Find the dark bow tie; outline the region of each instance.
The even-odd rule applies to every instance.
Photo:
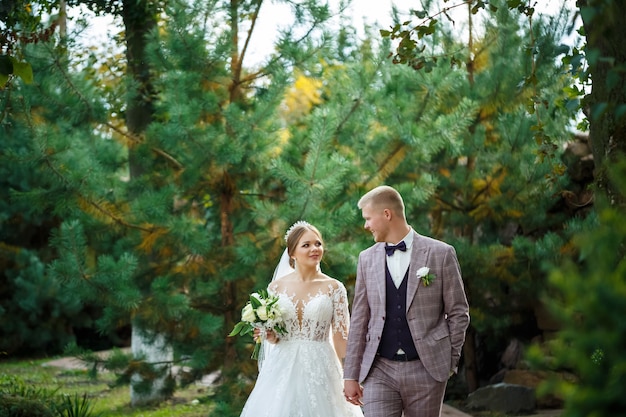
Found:
[[[401,241],[399,244],[395,245],[387,245],[386,244],[385,249],[387,256],[391,256],[394,254],[395,250],[406,251],[406,245],[404,241]]]

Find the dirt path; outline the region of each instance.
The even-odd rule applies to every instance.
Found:
[[[42,366],[49,367],[55,367],[60,369],[71,370],[87,370],[88,368],[85,363],[78,359],[73,357],[64,357],[47,362],[42,364]]]

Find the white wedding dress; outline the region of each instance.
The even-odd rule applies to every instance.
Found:
[[[346,340],[349,318],[346,288],[338,280],[335,286],[329,285],[328,291],[319,291],[315,294],[309,295],[308,300],[295,300],[293,296],[278,292],[279,304],[285,318],[287,333],[280,336],[280,340],[266,352],[255,386],[242,411],[241,417],[363,417],[361,409],[347,402],[343,395],[343,383],[341,366],[330,340],[330,331],[339,332]],[[298,312],[300,308],[301,323]]]

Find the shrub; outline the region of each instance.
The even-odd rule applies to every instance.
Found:
[[[54,417],[55,415],[40,399],[26,398],[15,395],[0,394],[0,417]]]

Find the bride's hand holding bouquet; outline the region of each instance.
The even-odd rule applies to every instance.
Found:
[[[256,342],[252,356],[252,359],[257,359],[261,343],[266,336],[268,331],[273,331],[276,335],[281,334],[286,334],[282,313],[278,305],[278,297],[274,295],[270,295],[266,290],[262,290],[257,293],[252,293],[242,311],[241,321],[235,325],[229,336],[242,335],[246,335],[254,332],[254,338]]]

